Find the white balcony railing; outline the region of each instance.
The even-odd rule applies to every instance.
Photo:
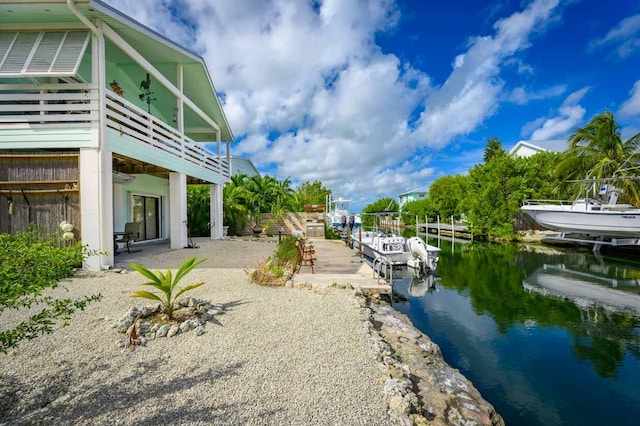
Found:
[[[0,125],[10,125],[15,128],[23,126],[31,128],[55,124],[59,126],[71,125],[75,126],[79,123],[99,123],[99,113],[98,90],[96,86],[85,84],[46,84],[42,85],[12,84],[1,84],[0,89]]]
[[[81,125],[98,125],[100,120],[98,87],[90,84],[69,83],[36,85],[28,84],[0,84],[0,126],[9,126],[13,128],[36,128],[52,126],[61,127],[69,127]],[[167,124],[106,88],[106,126],[122,135],[148,145],[228,178],[230,174],[230,165],[226,158],[213,153]]]
[[[213,153],[181,133],[176,129],[112,92],[107,89],[106,103],[107,127],[135,140],[149,145],[189,162],[229,178],[230,172],[229,163],[226,158]]]

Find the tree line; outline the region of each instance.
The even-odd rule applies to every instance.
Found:
[[[590,188],[571,181],[617,176],[624,179],[615,182],[616,186],[624,191],[620,201],[636,205],[640,205],[640,187],[636,178],[640,177],[638,148],[640,144],[640,132],[627,140],[622,139],[619,126],[611,112],[607,111],[597,115],[583,127],[579,128],[567,139],[567,150],[561,153],[541,152],[529,157],[517,157],[507,154],[497,136],[489,139],[485,148],[483,162],[474,166],[466,175],[446,175],[432,182],[427,198],[406,203],[402,208],[401,218],[405,224],[415,224],[416,215],[421,223],[427,217],[433,222],[438,215],[446,221],[452,216],[457,220],[463,220],[474,234],[505,239],[514,239],[517,234],[515,224],[520,214],[520,207],[525,199],[554,199],[569,200],[588,190],[597,192],[598,188],[592,184]]]

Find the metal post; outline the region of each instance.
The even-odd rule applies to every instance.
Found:
[[[362,225],[359,229],[359,255],[361,259],[363,257],[362,244]]]
[[[452,214],[451,218],[452,230],[452,238],[455,239],[455,231],[454,218]]]
[[[437,227],[438,243],[438,247],[440,247],[440,217],[441,216],[437,215]]]
[[[429,224],[428,220],[428,216],[426,214],[425,216],[425,242],[428,242],[428,224]]]

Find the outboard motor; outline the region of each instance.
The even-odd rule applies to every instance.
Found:
[[[410,261],[413,265],[412,267],[417,268],[422,273],[431,272],[435,272],[437,266],[438,258],[434,253],[429,253],[423,240],[417,237],[412,237],[406,240],[407,246],[413,257]]]
[[[347,217],[344,215],[342,215],[340,219],[341,227],[344,228],[347,224]]]
[[[354,228],[355,224],[355,217],[354,215],[350,215],[349,218],[348,222],[349,228],[350,230]]]

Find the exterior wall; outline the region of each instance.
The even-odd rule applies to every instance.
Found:
[[[169,181],[158,177],[147,175],[133,175],[137,178],[129,185],[113,184],[114,206],[114,230],[119,231],[124,230],[125,223],[131,222],[133,219],[132,195],[138,195],[155,196],[161,198],[161,234],[162,238],[168,238],[169,226],[168,222],[169,214]]]
[[[241,174],[249,176],[249,177],[259,175],[259,173],[251,161],[245,158],[237,157],[231,157],[231,175],[237,175]]]
[[[14,128],[8,127],[4,128],[0,127],[0,149],[39,149],[43,148],[54,149],[97,147],[92,140],[92,134],[98,130],[86,126],[82,127],[61,127],[49,126],[51,127],[31,128]]]
[[[75,237],[79,239],[81,230],[79,198],[79,178],[78,153],[50,153],[46,155],[11,154],[0,151],[0,209],[0,232],[12,234],[26,230],[30,222],[41,228],[42,232],[47,235],[59,232],[58,226],[63,221],[73,224]]]

